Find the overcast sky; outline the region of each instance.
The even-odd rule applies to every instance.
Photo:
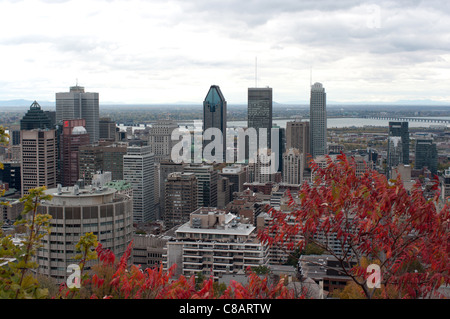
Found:
[[[181,101],[202,103],[211,84],[219,85],[229,104],[247,102],[247,87],[268,86],[273,88],[274,101],[281,103],[298,103],[309,100],[310,80],[324,84],[328,101],[350,102],[361,101],[389,101],[427,99],[450,102],[450,1],[416,0],[391,1],[317,0],[186,0],[182,1],[96,0],[59,1],[55,0],[0,0],[0,100],[19,99],[54,101],[56,92],[68,91],[76,82],[90,92],[99,92],[101,103],[175,103]]]

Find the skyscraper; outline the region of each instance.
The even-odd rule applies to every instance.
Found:
[[[79,178],[79,150],[80,146],[87,145],[89,144],[89,136],[85,128],[85,119],[74,119],[72,120],[64,120],[63,122],[62,133],[59,140],[60,145],[59,150],[60,154],[59,159],[61,162],[60,168],[61,172],[61,182],[62,186],[74,186]]]
[[[71,87],[69,92],[56,93],[56,122],[59,123],[63,120],[84,118],[86,122],[86,129],[90,138],[90,143],[94,143],[98,141],[99,137],[99,94],[95,93],[85,92],[84,87],[76,85]]]
[[[27,112],[20,121],[20,130],[44,129],[53,129],[52,125],[51,120],[47,113],[42,110],[40,105],[35,101],[34,101]]]
[[[123,156],[123,179],[132,184],[133,192],[133,218],[134,222],[147,222],[155,219],[156,215],[155,211],[154,192],[154,179],[155,175],[154,156],[149,146],[129,146],[127,149],[127,154]]]
[[[402,155],[401,162],[406,165],[410,165],[409,164],[410,142],[408,124],[408,122],[389,122],[389,137],[393,136],[400,137],[401,137],[402,149]],[[388,156],[389,158],[389,153]]]
[[[258,148],[271,148],[271,130],[273,126],[272,121],[273,95],[272,88],[267,87],[265,88],[248,88],[248,128],[253,128],[256,130],[258,137]],[[267,133],[267,145],[260,145],[260,129],[266,129]]]
[[[414,169],[420,169],[426,167],[430,170],[432,174],[437,174],[437,164],[438,160],[437,153],[437,147],[435,143],[434,144],[432,139],[417,139],[415,147],[415,164]]]
[[[198,203],[198,207],[217,207],[217,193],[218,173],[212,165],[208,165],[198,164],[193,163],[188,165],[184,166],[183,172],[188,173],[194,173],[197,180]]]
[[[155,162],[159,163],[164,160],[171,160],[171,155],[172,147],[174,143],[171,138],[172,132],[179,126],[176,122],[168,120],[160,120],[152,125],[149,131],[149,140],[148,144],[151,148],[151,152],[155,154]]]
[[[197,180],[194,173],[190,173],[174,172],[169,175],[165,184],[165,212],[164,219],[166,228],[169,229],[177,225],[180,225],[188,221],[191,213],[197,209]]]
[[[316,82],[311,86],[310,103],[310,153],[313,158],[317,156],[324,155],[327,153],[327,124],[326,101],[326,94],[324,89],[321,83]]]
[[[210,128],[215,128],[219,129],[222,135],[222,140],[223,152],[220,158],[221,162],[225,162],[226,157],[226,146],[227,110],[227,103],[218,85],[212,85],[209,90],[205,99],[203,103],[203,133]],[[213,141],[204,140],[203,145],[203,150],[205,150],[205,146]],[[210,155],[216,156],[217,149]],[[215,137],[211,139],[218,138],[219,137]]]
[[[57,171],[56,173],[57,161],[56,132],[55,130],[41,129],[35,129],[31,130],[21,130],[21,158],[22,168],[21,172],[22,178],[22,184],[21,188],[22,192],[22,196],[28,194],[28,190],[36,187],[45,186],[48,188],[56,187]]]
[[[288,121],[286,124],[286,149],[295,148],[299,150],[299,152],[303,154],[304,167],[307,167],[308,160],[307,158],[310,151],[310,123],[307,121],[299,121]]]
[[[304,164],[303,158],[304,154],[299,151],[298,149],[294,148],[289,148],[283,155],[283,182],[289,184],[301,184],[303,180],[303,176]]]
[[[403,156],[402,137],[398,136],[389,136],[388,139],[387,163],[386,170],[386,174],[389,179],[392,173],[390,172],[398,166],[398,165],[402,163]]]

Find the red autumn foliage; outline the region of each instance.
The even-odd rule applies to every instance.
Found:
[[[267,278],[261,278],[249,269],[248,284],[244,285],[233,280],[221,295],[215,293],[213,278],[205,279],[198,289],[195,276],[188,278],[181,276],[176,279],[172,279],[175,265],[167,271],[163,270],[162,266],[142,270],[136,265],[127,265],[131,254],[132,244],[131,242],[126,251],[119,261],[115,263],[115,257],[112,251],[105,249],[99,243],[96,249],[99,263],[90,278],[86,279],[77,295],[72,294],[65,284],[60,287],[60,297],[65,298],[118,299],[213,299],[217,298],[224,299],[239,299],[246,298],[250,299],[267,298],[296,298],[294,291],[287,288],[282,279],[275,285],[269,285]]]
[[[385,176],[374,171],[368,170],[360,176],[356,175],[355,162],[342,154],[334,161],[327,156],[327,168],[321,168],[312,160],[312,171],[316,177],[312,185],[304,183],[299,193],[298,203],[289,193],[292,212],[287,213],[271,209],[272,223],[258,235],[262,241],[270,245],[281,245],[290,250],[296,248],[303,249],[307,243],[314,243],[333,255],[344,265],[353,260],[359,262],[364,258],[377,262],[381,268],[382,298],[414,298],[436,296],[436,291],[441,285],[450,284],[450,262],[449,258],[450,240],[449,235],[450,217],[448,204],[439,203],[439,182],[437,177],[431,189],[435,194],[430,198],[426,197],[419,183],[415,184],[411,192],[407,191],[400,180],[388,181]],[[351,277],[364,291],[366,297],[371,298],[375,290],[367,288],[366,281],[368,274],[365,268],[360,264],[350,269],[342,267],[342,271]],[[340,242],[340,247],[337,251],[321,238],[334,238]],[[302,240],[295,240],[294,235],[300,235]]]

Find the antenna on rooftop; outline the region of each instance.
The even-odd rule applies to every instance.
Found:
[[[255,89],[257,86],[257,57],[255,57]]]

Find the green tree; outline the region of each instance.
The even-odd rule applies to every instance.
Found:
[[[11,235],[7,236],[0,235],[0,257],[6,260],[0,268],[0,298],[15,299],[33,299],[46,298],[49,290],[40,288],[38,281],[33,274],[32,270],[37,268],[38,264],[33,259],[37,248],[40,247],[42,238],[50,233],[50,225],[51,215],[45,214],[38,214],[37,210],[43,200],[50,200],[53,196],[45,194],[45,187],[39,187],[34,189],[29,190],[29,194],[19,200],[24,203],[23,218],[16,221],[15,225],[21,225],[25,226],[27,230],[27,234],[23,241],[19,244],[14,243]]]

